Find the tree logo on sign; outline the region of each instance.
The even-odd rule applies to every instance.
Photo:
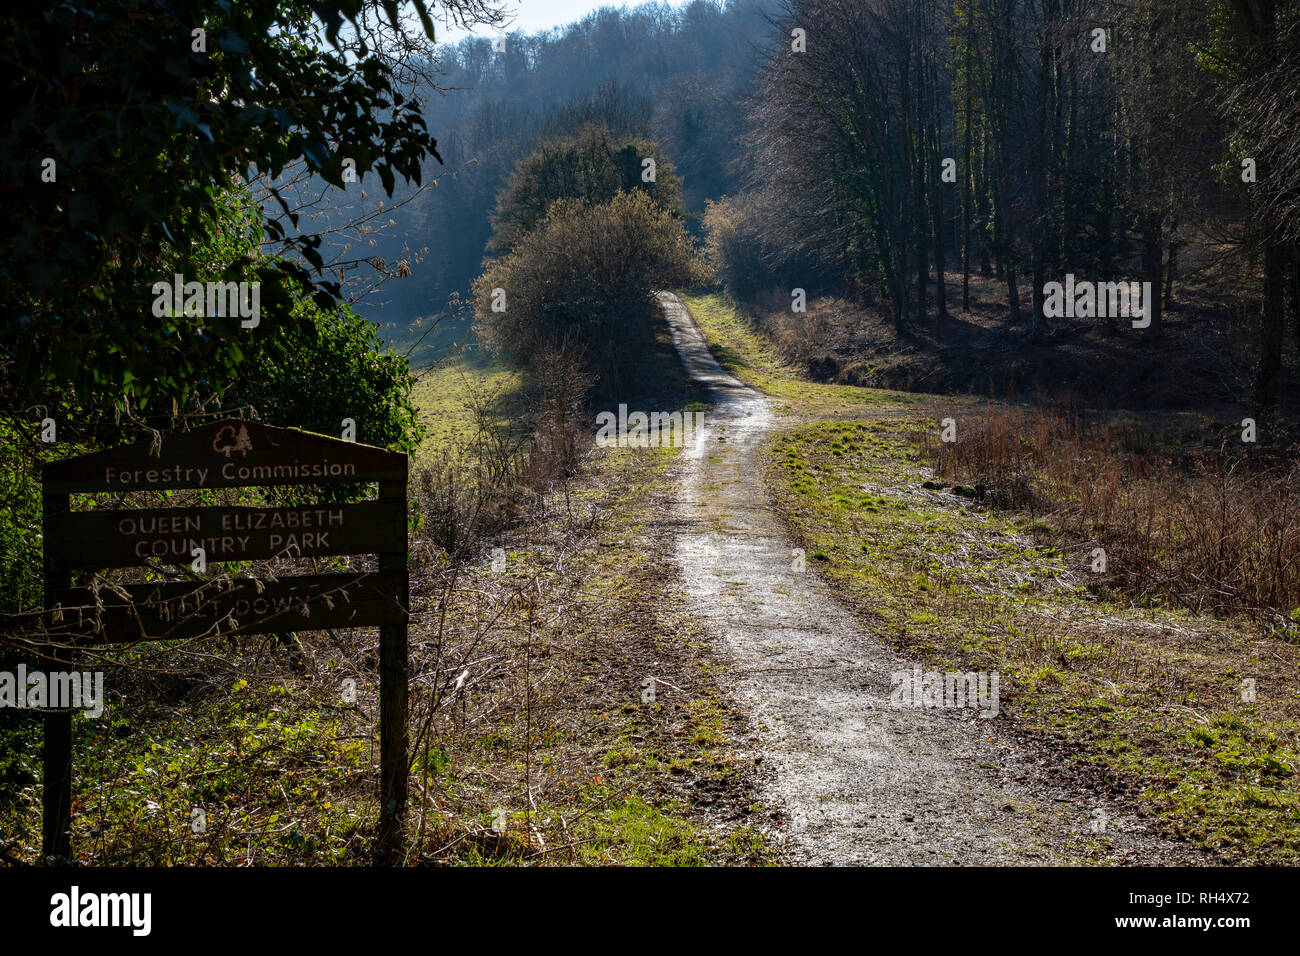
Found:
[[[230,458],[232,451],[240,451],[246,458],[247,452],[253,447],[245,425],[240,427],[237,433],[233,425],[229,425],[220,429],[214,438],[212,446],[215,452],[224,453],[225,457]]]

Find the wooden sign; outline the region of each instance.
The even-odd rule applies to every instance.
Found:
[[[363,482],[407,481],[407,456],[310,432],[276,428],[255,422],[231,421],[169,436],[157,445],[149,441],[47,465],[44,469],[44,492],[110,492]]]
[[[331,574],[285,577],[272,581],[246,579],[197,585],[189,582],[133,585],[122,588],[127,597],[109,589],[72,588],[61,593],[68,606],[57,610],[61,621],[51,624],[50,631],[75,635],[91,632],[85,643],[115,643],[148,640],[188,639],[206,636],[285,632],[404,623],[405,612],[393,596],[402,583],[393,572],[362,574]]]
[[[195,548],[203,550],[206,563],[281,558],[386,553],[404,548],[406,529],[406,509],[385,502],[369,501],[354,504],[272,508],[222,507],[120,511],[100,510],[57,515],[51,525],[59,565],[67,569],[101,569],[143,565],[151,560],[164,565],[190,565]]]
[[[57,645],[51,656],[66,659],[75,645],[314,630],[377,625],[380,629],[381,819],[378,856],[389,863],[401,852],[407,790],[407,629],[409,605],[407,557],[407,456],[311,433],[233,419],[150,441],[54,463],[43,468],[43,524],[46,624]],[[360,486],[378,482],[379,499],[354,503],[267,507],[203,507],[71,511],[71,494],[296,485],[319,486],[339,483]],[[51,712],[45,717],[43,855],[70,861],[71,712]],[[206,578],[188,572],[197,556],[206,564],[274,559],[377,554],[376,571],[255,578]],[[73,573],[134,566],[184,569],[189,579],[114,587],[72,584]]]

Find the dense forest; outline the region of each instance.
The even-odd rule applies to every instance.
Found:
[[[963,0],[947,5],[892,0],[873,4],[812,0],[786,6],[780,26],[806,54],[780,51],[768,59],[751,107],[746,190],[715,213],[726,244],[717,249],[732,287],[751,291],[757,278],[745,268],[758,260],[785,271],[790,286],[815,284],[800,256],[820,266],[817,278],[881,296],[898,333],[948,318],[955,303],[942,279],[948,270],[961,273],[960,309],[970,311],[972,274],[998,277],[1010,323],[1026,321],[1033,336],[1052,333],[1055,319],[1076,313],[1044,298],[1068,274],[1094,282],[1139,281],[1151,284],[1143,335],[1158,339],[1185,276],[1215,264],[1221,284],[1262,305],[1235,316],[1258,347],[1253,402],[1269,410],[1279,401],[1286,310],[1300,333],[1300,267],[1295,244],[1297,225],[1295,106],[1284,91],[1296,88],[1297,21],[1291,4],[1231,3]],[[1099,301],[1078,317],[1115,319]]]

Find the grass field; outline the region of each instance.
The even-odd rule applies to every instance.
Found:
[[[520,376],[481,351],[472,350],[421,374],[412,397],[427,431],[415,456],[416,464],[434,452],[453,450],[463,445],[474,429],[473,407],[477,402],[487,406],[497,397],[509,397],[520,385]]]

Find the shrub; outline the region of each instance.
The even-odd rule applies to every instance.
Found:
[[[560,485],[568,502],[568,483],[592,440],[584,397],[592,382],[583,368],[580,350],[568,345],[560,349],[539,373],[535,388],[526,395],[513,397],[529,409],[518,415],[502,415],[508,395],[501,389],[480,391],[467,386],[463,404],[473,417],[473,427],[463,441],[438,446],[421,464],[414,477],[415,499],[423,540],[442,549],[453,563],[475,556],[487,541],[510,529],[538,507]]]
[[[749,196],[735,196],[707,202],[703,218],[706,262],[730,295],[738,301],[751,302],[771,279],[764,267],[765,245],[754,210],[754,199]]]
[[[294,313],[307,320],[281,328],[275,336],[255,340],[234,385],[228,390],[224,404],[228,407],[253,406],[263,421],[280,427],[296,427],[338,437],[344,417],[356,421],[356,441],[410,454],[415,450],[424,431],[410,397],[415,378],[403,356],[381,350],[381,341],[374,326],[345,305],[326,313],[311,300],[302,300]]]
[[[537,371],[566,344],[580,346],[601,387],[615,390],[632,375],[640,351],[648,344],[654,290],[703,282],[703,271],[680,221],[640,191],[619,194],[603,205],[565,199],[553,204],[547,218],[506,256],[490,261],[474,287],[476,330],[482,342],[517,365]]]
[[[403,357],[379,351],[380,340],[373,326],[345,306],[324,313],[308,298],[295,308],[295,321],[268,326],[275,332],[256,337],[241,351],[236,379],[226,390],[223,405],[230,410],[252,406],[266,423],[338,436],[345,416],[356,420],[358,441],[408,453],[414,450],[423,432],[410,397],[414,378]],[[87,453],[137,438],[114,422],[66,403],[49,413],[60,423],[59,444],[43,445],[37,434],[38,428],[31,416],[0,416],[0,615],[36,607],[42,595],[39,466],[59,456]],[[276,493],[285,499],[348,498],[359,490],[350,486],[332,486],[326,489],[303,487]],[[167,416],[153,414],[135,421],[165,429],[174,423]]]
[[[1106,550],[1106,573],[1085,575],[1092,582],[1119,588],[1143,599],[1168,598],[1194,611],[1219,613],[1245,612],[1286,613],[1300,605],[1300,467],[1289,461],[1253,461],[1247,455],[1200,451],[1177,461],[1160,454],[1144,431],[1112,426],[1087,428],[1073,418],[1047,412],[1007,410],[968,421],[955,443],[941,443],[932,430],[916,436],[924,458],[948,481],[975,485],[991,504],[1048,517],[1082,567],[1090,567],[1095,546]]]
[[[840,279],[832,256],[822,255],[823,250],[810,250],[798,245],[785,245],[771,237],[781,236],[782,223],[790,217],[789,206],[772,190],[759,190],[707,202],[703,222],[705,237],[705,257],[716,278],[736,302],[755,305],[767,294],[778,291],[788,310],[790,290],[797,287],[805,289],[809,295],[838,286]]]
[[[36,606],[40,601],[43,584],[41,576],[41,502],[39,480],[38,441],[34,436],[26,435],[18,424],[6,418],[0,418],[0,615]]]
[[[553,203],[559,200],[582,200],[596,204],[608,202],[620,192],[638,192],[649,198],[656,206],[678,218],[682,215],[681,185],[671,162],[662,153],[658,143],[634,136],[619,143],[604,126],[586,125],[575,134],[544,140],[536,150],[520,161],[498,199],[493,219],[494,236],[488,247],[495,253],[506,253],[546,218]],[[655,178],[651,183],[643,180],[643,161],[654,159]]]

